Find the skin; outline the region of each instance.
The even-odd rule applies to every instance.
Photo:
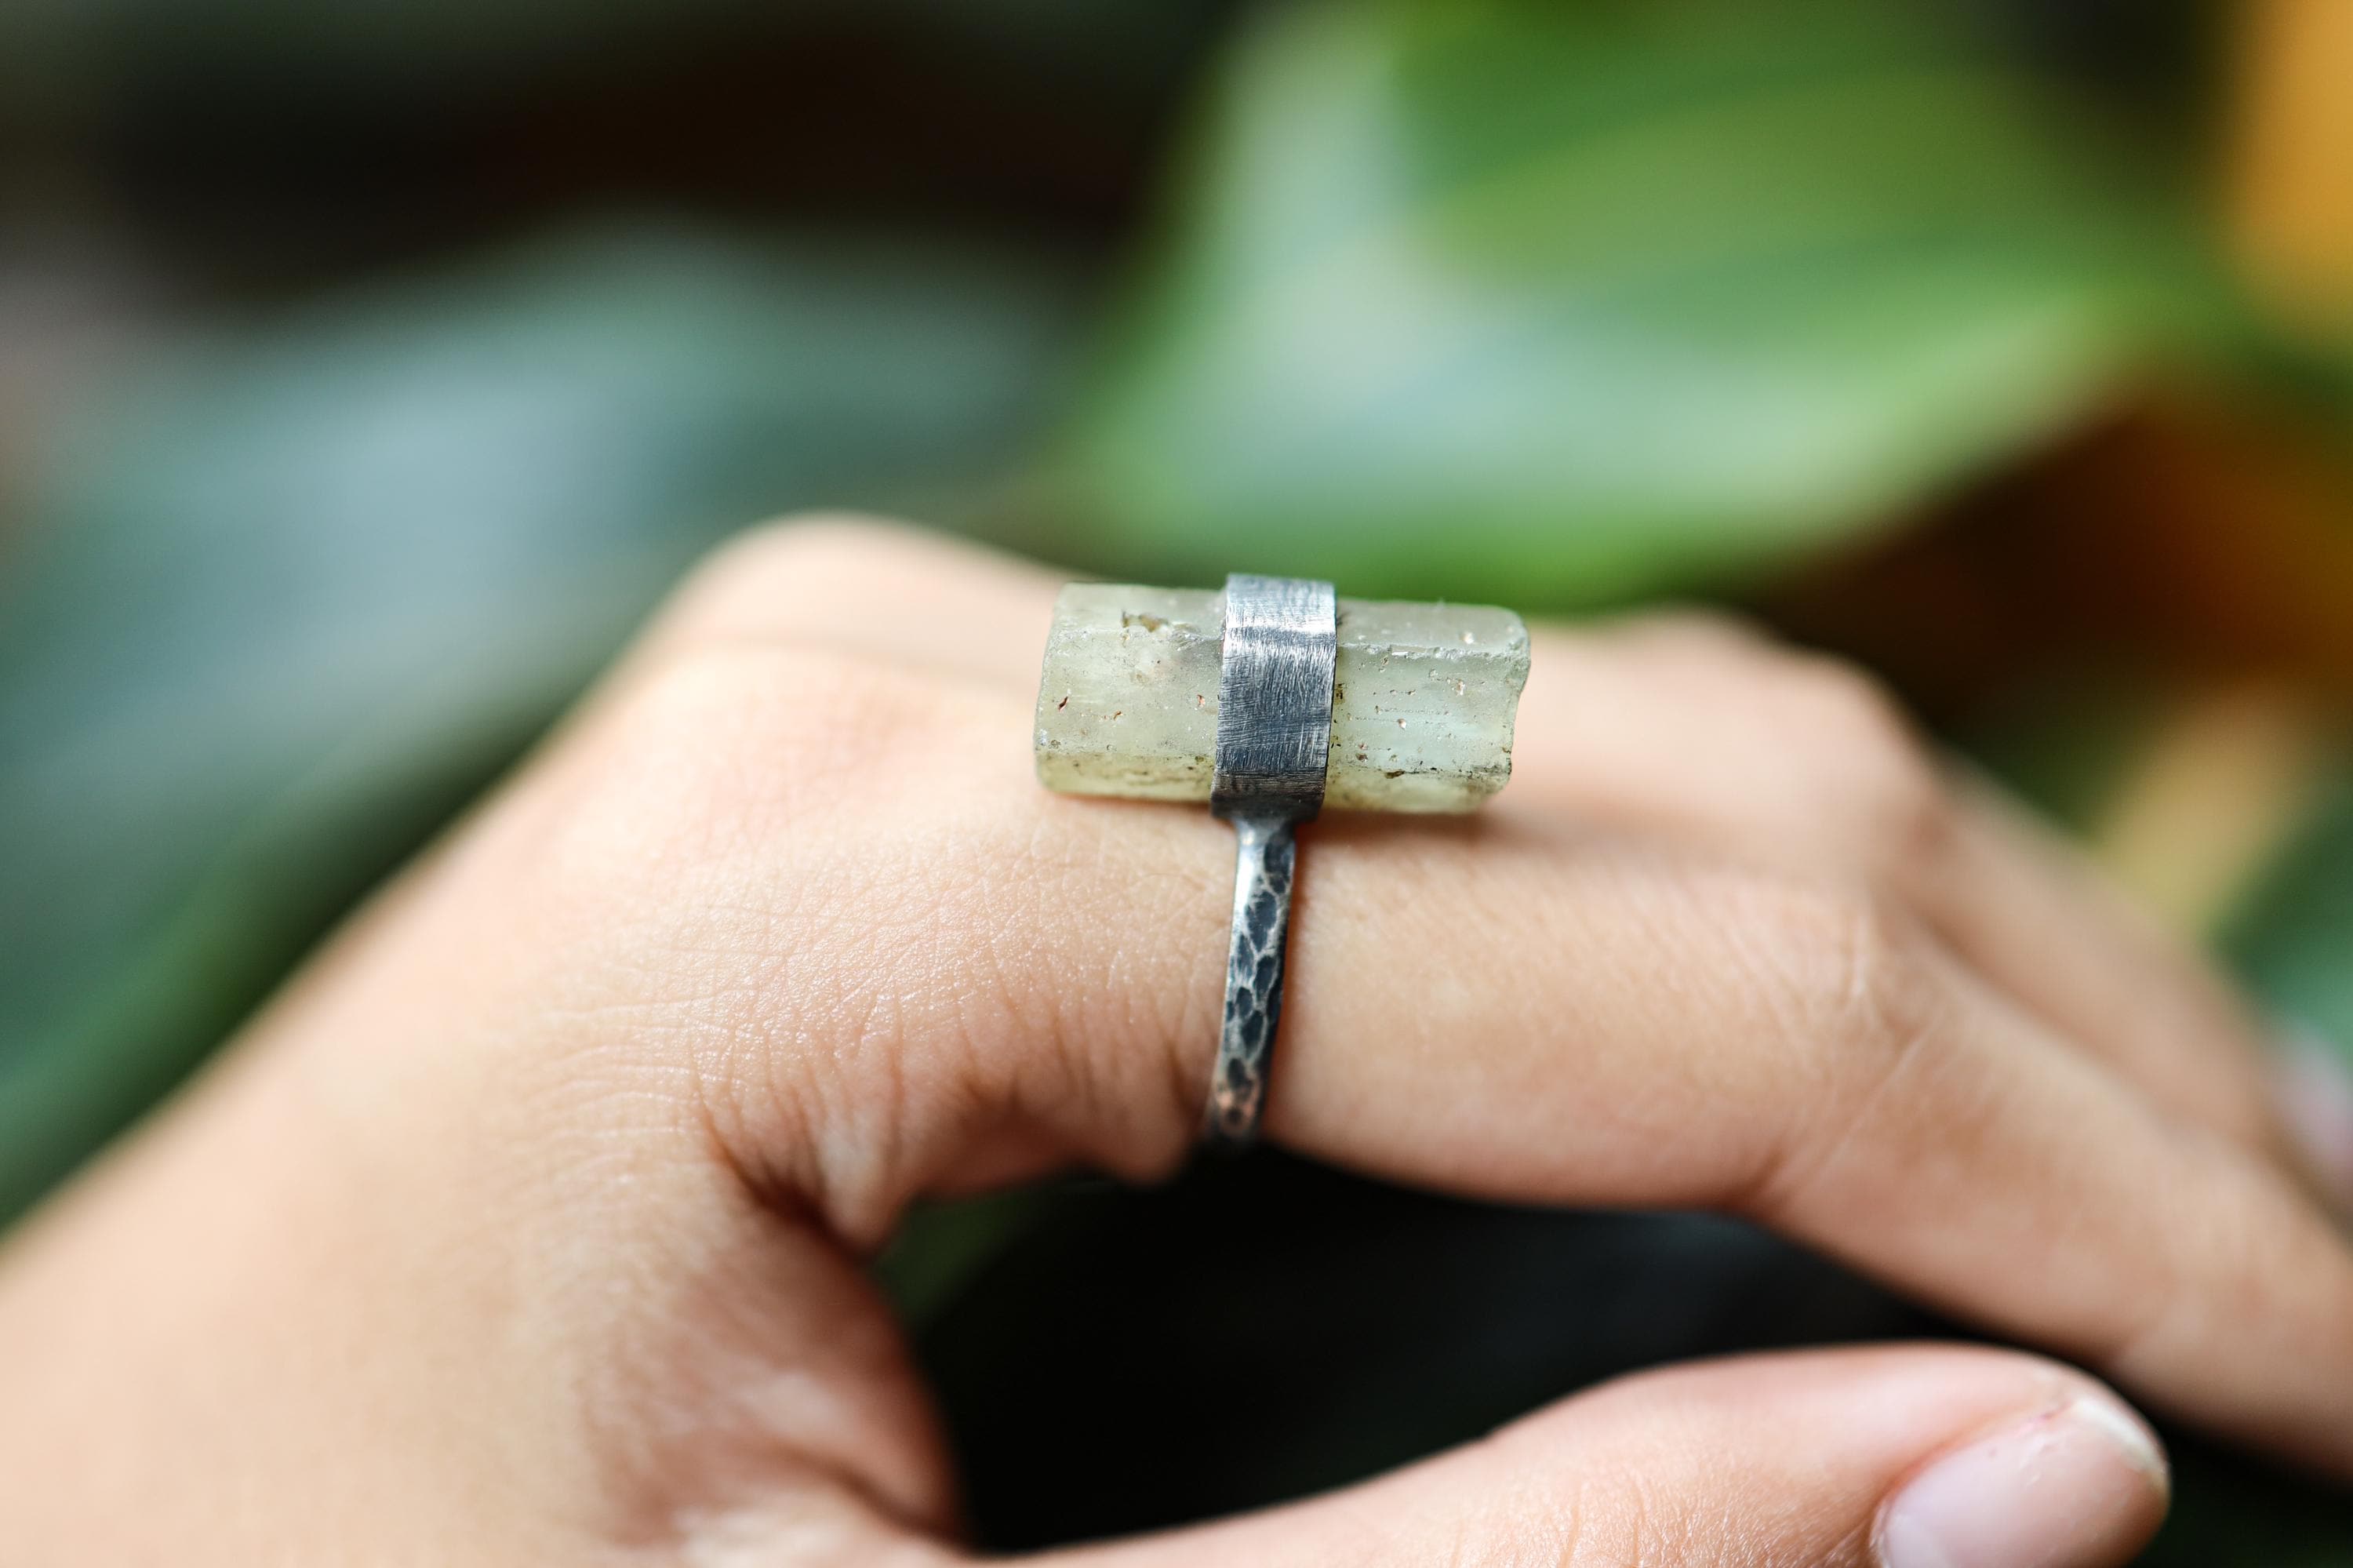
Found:
[[[1029,710],[1053,577],[907,531],[837,521],[760,531],[707,565],[544,751],[341,933],[203,1081],[21,1230],[0,1258],[0,1465],[12,1563],[944,1563],[956,1561],[955,1488],[923,1392],[860,1266],[916,1196],[976,1192],[1080,1164],[1148,1181],[1176,1170],[1193,1139],[1214,1041],[1233,848],[1206,811],[1053,798],[1030,777]],[[1864,1563],[1885,1499],[1942,1455],[2100,1392],[2084,1367],[2159,1408],[2332,1475],[2353,1472],[2353,1254],[2274,1126],[2256,1034],[2231,993],[1989,791],[1950,780],[1863,679],[1717,621],[1652,619],[1538,635],[1511,790],[1479,817],[1448,821],[1326,818],[1307,833],[1267,1136],[1317,1159],[1453,1192],[1513,1201],[1713,1208],[1750,1217],[2052,1356],[1933,1345],[1822,1351],[1666,1370],[1579,1395],[1477,1444],[1340,1494],[1188,1531],[1062,1553],[1087,1568],[1214,1563]],[[2156,1487],[2111,1510],[2098,1561],[2127,1557],[2163,1510]]]

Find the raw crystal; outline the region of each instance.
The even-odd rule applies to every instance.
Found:
[[[1334,808],[1418,812],[1472,810],[1508,780],[1516,705],[1530,665],[1527,631],[1518,615],[1491,607],[1342,599],[1338,600],[1338,640],[1326,804]],[[1209,799],[1219,699],[1223,593],[1117,585],[1073,584],[1061,590],[1047,643],[1037,713],[1036,757],[1039,777],[1049,788],[1067,793],[1197,802]]]

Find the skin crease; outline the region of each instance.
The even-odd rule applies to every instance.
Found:
[[[543,753],[341,933],[203,1081],[18,1232],[0,1257],[0,1481],[13,1563],[935,1563],[956,1560],[955,1486],[925,1396],[860,1266],[915,1195],[980,1190],[1081,1163],[1153,1181],[1186,1157],[1212,1048],[1233,842],[1204,811],[1050,798],[1029,777],[1028,713],[1052,577],[907,531],[827,522],[758,533],[704,568]],[[1494,810],[1459,822],[1326,819],[1303,834],[1288,1003],[1267,1133],[1316,1158],[1446,1190],[1518,1201],[1715,1207],[1748,1215],[2056,1357],[1929,1345],[1822,1351],[1666,1370],[1599,1389],[1407,1471],[1250,1518],[1060,1554],[1076,1563],[1865,1563],[1888,1499],[1944,1457],[2092,1401],[2131,1422],[2073,1361],[2187,1418],[2340,1477],[2353,1466],[2353,1259],[2264,1102],[2256,1036],[2226,989],[2010,810],[1947,779],[1861,678],[1714,622],[1659,619],[1539,635],[1512,788]],[[2084,1563],[2125,1562],[2163,1511],[2162,1483],[2144,1477],[2087,1521]]]

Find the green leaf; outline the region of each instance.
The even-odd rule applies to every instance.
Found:
[[[2200,248],[2195,225],[2137,154],[2085,106],[1914,6],[1726,0],[1591,0],[1558,6],[1493,2],[1305,8],[1251,37],[1217,94],[1194,180],[1071,430],[1057,476],[1071,514],[1092,521],[1075,549],[1111,567],[1148,561],[1206,581],[1231,568],[1339,574],[1357,591],[1495,596],[1529,608],[1588,603],[1734,576],[1829,547],[2075,424],[2153,366],[2232,339],[2239,316]]]
[[[588,232],[219,331],[144,366],[76,421],[0,598],[0,1223],[179,1077],[254,1003],[327,924],[509,761],[599,666],[691,557],[733,529],[789,507],[852,504],[940,512],[942,496],[993,482],[1030,439],[1067,347],[1069,281],[1030,259],[814,238],[762,245],[638,229]]]

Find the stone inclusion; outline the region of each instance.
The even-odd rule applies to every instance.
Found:
[[[1325,803],[1332,808],[1413,812],[1464,812],[1473,810],[1508,781],[1517,702],[1530,668],[1528,633],[1519,616],[1497,608],[1342,599],[1338,602],[1336,675]],[[1210,795],[1220,669],[1223,592],[1075,583],[1061,590],[1047,642],[1037,714],[1036,758],[1039,778],[1050,789],[1070,794],[1204,802]]]

